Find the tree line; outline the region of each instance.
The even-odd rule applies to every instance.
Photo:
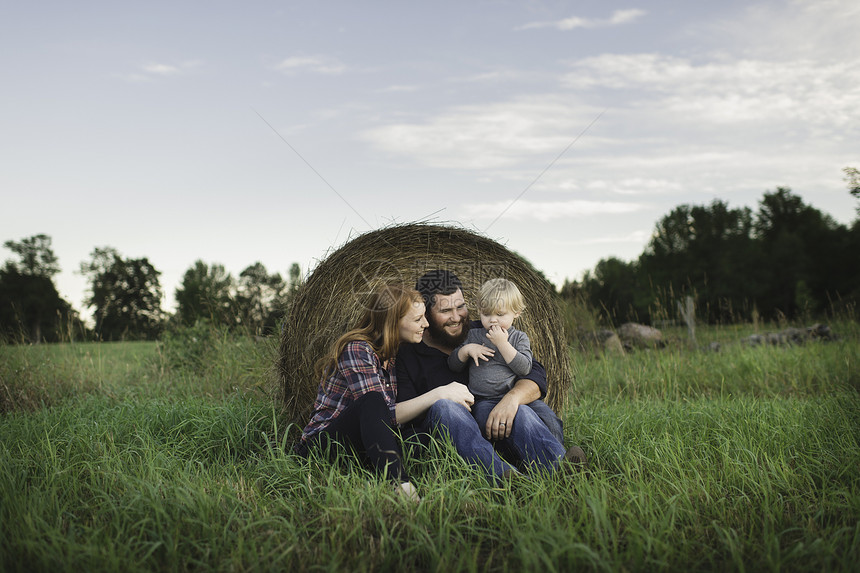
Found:
[[[731,323],[756,319],[773,320],[819,317],[828,311],[856,308],[860,293],[860,216],[848,227],[809,205],[787,187],[763,194],[756,212],[747,207],[731,209],[725,201],[715,200],[709,205],[680,205],[658,221],[649,243],[637,259],[627,262],[614,257],[603,259],[578,282],[565,282],[561,290],[562,298],[583,300],[610,322],[639,321],[649,323],[674,315],[672,305],[689,295],[696,302],[696,319],[714,323]],[[860,173],[849,167],[845,172],[851,194],[860,200]]]
[[[93,310],[93,327],[87,327],[76,310],[60,296],[52,279],[60,270],[49,235],[39,234],[18,241],[8,240],[4,244],[18,259],[8,259],[0,270],[0,339],[12,342],[51,342],[80,339],[105,340],[155,340],[168,328],[194,325],[200,321],[261,335],[269,334],[275,331],[290,298],[301,283],[300,266],[293,262],[286,279],[278,273],[269,273],[262,263],[256,262],[244,269],[236,279],[220,264],[197,260],[185,273],[181,284],[175,291],[177,310],[172,314],[162,310],[163,293],[159,278],[161,274],[147,258],[125,257],[114,247],[96,247],[88,259],[80,264],[80,271],[88,280],[86,305]]]
[[[761,318],[765,320],[792,319],[815,316],[838,307],[855,308],[860,299],[860,206],[857,218],[849,228],[806,203],[786,187],[764,194],[755,213],[750,207],[733,208],[719,199],[708,205],[680,205],[659,220],[643,253],[631,262],[612,257],[603,259],[579,281],[566,281],[560,290],[562,299],[582,301],[612,323],[631,320],[652,323],[671,314],[667,310],[681,298],[691,297],[696,301],[697,319],[713,323],[730,323]],[[269,273],[262,263],[253,263],[235,278],[220,264],[198,260],[186,271],[175,293],[177,308],[173,314],[163,312],[160,273],[147,258],[128,258],[111,247],[96,247],[79,269],[89,282],[86,305],[93,310],[94,326],[87,328],[71,305],[60,297],[52,279],[60,270],[49,236],[42,234],[18,240],[3,243],[16,257],[0,268],[0,339],[30,342],[88,339],[104,340],[157,339],[166,328],[196,325],[200,321],[257,334],[276,332],[289,300],[302,281],[299,265],[293,262],[287,278]],[[844,169],[850,194],[860,200],[860,172],[855,168]]]

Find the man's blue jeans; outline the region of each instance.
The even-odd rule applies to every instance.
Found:
[[[549,430],[551,435],[557,439],[562,444],[564,444],[563,422],[551,408],[542,400],[536,400],[526,405],[540,417]]]
[[[476,403],[471,413],[461,405],[449,400],[438,400],[429,410],[422,426],[425,431],[435,430],[439,433],[450,437],[458,453],[466,462],[487,473],[490,481],[498,481],[506,471],[517,471],[512,465],[501,458],[491,443],[483,436],[483,430],[490,412],[497,402],[484,400]],[[527,406],[520,406],[512,430],[510,437],[500,442],[503,446],[508,447],[525,465],[527,469],[542,468],[548,471],[554,471],[558,459],[564,455],[564,447],[551,433],[539,416]]]
[[[565,452],[562,442],[554,436],[540,414],[545,414],[547,410],[556,418],[549,407],[541,401],[536,401],[533,409],[530,404],[519,406],[509,437],[498,441],[498,445],[510,452],[523,463],[525,471],[543,470],[549,472],[554,471]],[[487,420],[491,412],[501,399],[500,397],[491,399],[479,398],[472,408],[472,413],[481,431],[485,431]]]

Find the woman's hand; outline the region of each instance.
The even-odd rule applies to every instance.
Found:
[[[438,387],[433,391],[437,393],[435,399],[446,399],[464,406],[467,410],[471,412],[471,407],[474,403],[474,397],[465,384],[457,382],[452,382],[446,385]]]
[[[416,397],[396,404],[395,416],[398,424],[406,423],[425,413],[437,401],[441,399],[447,399],[463,406],[470,412],[475,400],[473,395],[464,384],[457,382],[452,382],[444,386],[440,386]]]

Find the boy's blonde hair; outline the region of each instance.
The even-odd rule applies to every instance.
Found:
[[[479,311],[485,314],[496,312],[500,310],[508,310],[516,314],[522,313],[525,308],[524,298],[520,291],[514,283],[508,280],[501,278],[487,280],[481,287],[477,302]]]

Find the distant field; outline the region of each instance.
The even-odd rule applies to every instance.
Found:
[[[462,465],[443,442],[409,465],[425,500],[416,508],[399,503],[386,485],[355,466],[297,459],[283,448],[297,430],[285,428],[266,385],[277,348],[273,341],[256,342],[215,331],[187,333],[161,343],[132,343],[0,346],[0,571],[189,570],[545,570],[653,571],[657,570],[858,571],[860,550],[860,330],[856,322],[832,325],[842,339],[826,344],[749,348],[737,342],[750,327],[699,328],[698,342],[721,341],[721,353],[687,349],[684,330],[668,331],[669,349],[603,357],[573,352],[574,383],[564,415],[567,442],[581,444],[591,458],[592,472],[573,476],[539,476],[526,483],[496,489]]]

